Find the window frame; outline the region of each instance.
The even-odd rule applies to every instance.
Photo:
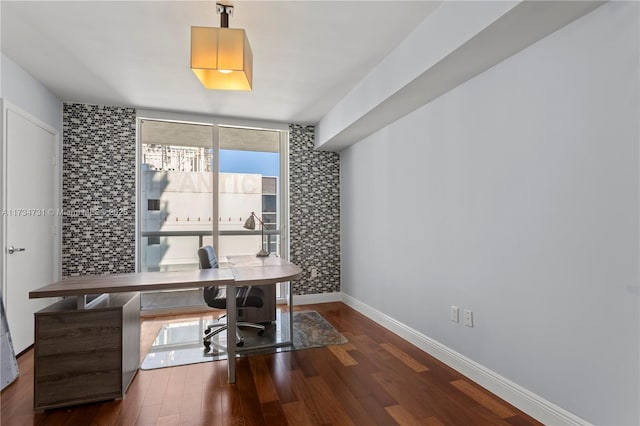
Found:
[[[142,251],[141,247],[142,197],[141,185],[142,131],[142,121],[147,120],[167,121],[186,124],[207,125],[212,126],[212,144],[215,155],[212,170],[214,182],[213,188],[217,188],[219,172],[219,127],[233,127],[249,129],[279,131],[280,167],[279,191],[281,195],[279,199],[280,209],[280,256],[288,260],[290,256],[289,215],[289,125],[284,123],[242,119],[232,119],[221,117],[150,110],[138,110],[136,120],[136,158],[135,183],[136,187],[135,254],[135,271],[140,272],[142,265],[141,259]],[[275,303],[287,303],[289,295],[285,291],[290,287],[285,283],[280,283],[279,296]],[[219,231],[218,221],[212,221],[213,244],[217,251]],[[212,191],[213,217],[218,217],[218,191]]]

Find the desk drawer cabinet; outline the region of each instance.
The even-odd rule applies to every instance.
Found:
[[[139,293],[126,293],[122,294],[109,294],[89,309],[77,309],[75,298],[64,299],[40,311],[35,314],[34,409],[38,410],[104,400],[122,398],[138,367],[140,326],[139,321]]]
[[[253,286],[261,289],[264,293],[263,307],[259,308],[252,308],[238,309],[237,321],[243,321],[255,323],[268,323],[276,321],[276,290],[275,285],[265,285],[263,286]]]

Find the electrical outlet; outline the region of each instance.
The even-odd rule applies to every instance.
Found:
[[[310,279],[316,278],[318,275],[318,271],[316,267],[311,267],[310,270]]]
[[[468,327],[473,327],[473,312],[470,310],[465,310],[464,313],[464,325]]]
[[[458,323],[459,321],[459,310],[457,306],[452,305],[451,307],[450,314],[450,318],[452,322]]]

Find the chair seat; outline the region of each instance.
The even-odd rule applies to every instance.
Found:
[[[262,289],[249,286],[245,287],[229,287],[230,291],[236,291],[236,309],[251,308],[259,308],[263,307],[264,293]],[[227,287],[222,287],[212,286],[203,288],[203,297],[206,303],[209,307],[227,310],[226,295]],[[217,258],[214,250],[212,246],[206,246],[198,249],[198,255],[201,269],[205,269],[218,268]],[[211,338],[215,335],[229,328],[225,323],[216,322],[207,326],[203,340],[205,350],[209,350],[211,343]],[[244,343],[244,339],[241,335],[238,328],[240,326],[250,327],[258,329],[258,335],[262,335],[265,330],[265,326],[258,324],[243,322],[237,322],[235,331],[236,337],[236,344],[241,347]]]
[[[241,308],[245,307],[260,308],[264,305],[264,293],[262,289],[254,287],[238,287],[236,290],[236,307]],[[220,309],[226,309],[226,287],[207,287],[203,289],[203,296],[207,305],[213,308]]]

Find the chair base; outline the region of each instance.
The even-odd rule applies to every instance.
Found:
[[[208,351],[211,345],[211,338],[216,335],[228,329],[227,323],[219,321],[214,323],[207,325],[203,339],[203,344]],[[248,327],[258,329],[258,335],[262,336],[265,330],[265,326],[258,324],[246,322],[236,322],[236,346],[241,347],[244,345],[244,337],[241,335],[239,327]]]

